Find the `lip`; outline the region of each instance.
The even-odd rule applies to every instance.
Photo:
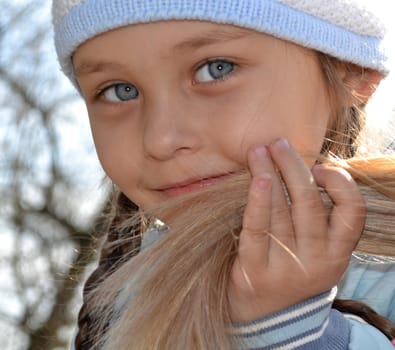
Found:
[[[189,193],[202,189],[222,181],[230,175],[232,174],[230,173],[223,174],[210,176],[195,179],[197,178],[187,180],[182,182],[174,183],[160,188],[160,192],[161,191],[166,194],[170,198]]]

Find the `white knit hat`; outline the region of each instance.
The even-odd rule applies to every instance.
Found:
[[[93,37],[109,30],[131,24],[167,20],[201,20],[235,25],[263,32],[336,57],[341,60],[351,62],[364,67],[374,69],[386,74],[389,70],[388,54],[384,44],[386,29],[382,20],[376,13],[377,5],[380,0],[237,0],[53,0],[53,20],[55,32],[55,44],[61,66],[66,75],[74,82],[71,57],[78,46]]]

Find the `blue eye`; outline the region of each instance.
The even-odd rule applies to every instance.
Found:
[[[103,95],[105,99],[111,102],[123,102],[135,99],[139,96],[139,93],[137,89],[134,85],[127,83],[117,83],[103,90]]]
[[[224,79],[224,78],[235,70],[235,64],[225,60],[220,59],[208,62],[199,68],[196,73],[195,81],[199,83],[203,83],[212,81],[220,79]]]

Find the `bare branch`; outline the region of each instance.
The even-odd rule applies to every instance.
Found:
[[[102,228],[79,224],[73,213],[78,213],[84,194],[78,197],[71,187],[78,180],[68,177],[70,170],[60,158],[64,141],[59,133],[59,115],[63,115],[68,103],[74,100],[76,95],[70,91],[57,89],[59,79],[56,71],[52,72],[47,69],[48,57],[41,54],[48,51],[47,45],[52,45],[48,32],[49,22],[45,23],[45,18],[39,18],[38,13],[48,13],[51,0],[15,2],[0,0],[2,15],[0,22],[0,80],[1,88],[10,98],[1,96],[0,112],[2,116],[1,121],[7,128],[0,128],[0,143],[3,152],[1,160],[2,172],[7,175],[0,183],[1,202],[0,208],[6,215],[4,220],[14,240],[4,258],[0,255],[0,267],[14,280],[9,291],[19,302],[21,311],[15,319],[5,311],[0,317],[15,330],[15,334],[23,338],[22,345],[30,339],[29,349],[47,350],[56,348],[67,349],[67,343],[59,335],[59,331],[74,322],[76,315],[70,311],[74,301],[88,264],[96,259],[93,247]],[[21,35],[17,50],[12,50],[15,45],[13,34]],[[94,215],[86,218],[86,223],[100,223]],[[99,203],[95,208],[97,214],[101,209]],[[24,30],[27,22],[30,30]],[[0,341],[3,336],[0,325]]]

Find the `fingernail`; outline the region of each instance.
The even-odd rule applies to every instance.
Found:
[[[276,140],[275,144],[279,147],[280,147],[284,149],[289,149],[290,147],[290,145],[287,139],[283,138],[279,138],[281,139]]]
[[[257,146],[254,151],[257,156],[260,157],[266,157],[268,153],[268,152],[265,146]]]

